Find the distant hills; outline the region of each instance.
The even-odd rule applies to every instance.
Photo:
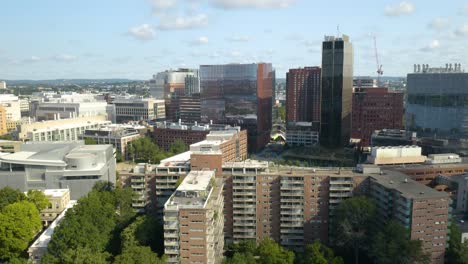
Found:
[[[74,84],[82,84],[105,83],[119,83],[138,82],[142,80],[121,79],[117,78],[113,79],[64,79],[42,80],[5,80],[8,86],[9,85],[53,85]]]

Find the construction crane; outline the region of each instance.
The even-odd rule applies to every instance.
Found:
[[[380,79],[383,74],[382,65],[380,63],[378,53],[376,38],[375,34],[373,37],[374,41],[374,45],[375,55],[377,70],[377,86],[380,86]]]

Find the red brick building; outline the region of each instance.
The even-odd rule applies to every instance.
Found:
[[[306,68],[290,69],[286,76],[286,119],[287,123],[292,122],[309,122],[320,123],[320,89],[321,67],[304,67]]]
[[[404,113],[403,102],[403,93],[397,92],[391,92],[386,88],[355,88],[353,93],[352,116],[352,138],[361,139],[361,146],[370,146],[370,141],[372,134],[375,130],[388,129],[403,129],[403,124],[402,122]]]

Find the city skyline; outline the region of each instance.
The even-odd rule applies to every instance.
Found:
[[[0,79],[120,78],[150,79],[153,74],[168,69],[181,67],[196,68],[204,64],[271,62],[275,68],[277,78],[284,78],[287,69],[308,66],[320,66],[321,56],[321,44],[324,35],[336,35],[340,32],[349,35],[354,45],[355,59],[355,75],[375,76],[376,66],[372,36],[376,34],[380,60],[383,65],[384,76],[404,76],[413,69],[413,64],[420,63],[443,66],[446,62],[468,64],[467,48],[463,43],[468,37],[468,3],[460,0],[447,2],[431,3],[422,0],[404,1],[354,1],[350,3],[343,1],[333,5],[302,0],[191,0],[91,1],[64,3],[47,0],[39,2],[31,1],[24,2],[6,1],[2,4],[4,22],[0,26],[4,41],[0,46]]]

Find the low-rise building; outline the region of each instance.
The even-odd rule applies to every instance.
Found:
[[[159,100],[152,98],[145,98],[139,97],[126,96],[122,97],[116,97],[113,102],[114,107],[115,105],[116,117],[116,123],[122,123],[130,121],[164,120],[165,118],[165,104],[164,100]]]
[[[111,124],[92,129],[88,129],[79,137],[82,139],[92,139],[98,144],[109,144],[113,145],[117,152],[121,153],[123,157],[128,157],[126,149],[128,143],[141,137],[140,130],[146,130],[145,126],[122,124]]]
[[[106,115],[108,120],[115,123],[115,109],[113,105],[108,105],[102,96],[94,94],[88,93],[81,94],[73,92],[69,93],[57,93],[43,92],[41,93],[34,93],[31,98],[30,109],[30,116],[35,117],[37,121],[48,120],[63,119],[81,117],[99,115]]]
[[[88,129],[96,129],[102,126],[110,124],[111,122],[107,120],[106,116],[102,115],[100,116],[78,117],[76,118],[62,119],[37,122],[22,124],[18,127],[17,139],[23,141],[72,141],[79,140],[81,135]]]
[[[169,199],[164,206],[164,242],[165,254],[168,258],[166,263],[198,263],[217,264],[222,262],[223,257],[224,241],[223,228],[224,224],[223,209],[224,204],[223,193],[223,180],[215,177],[214,171],[207,171],[192,171],[188,174]]]
[[[46,226],[50,225],[56,218],[59,215],[65,210],[67,206],[70,202],[70,191],[67,189],[46,189],[42,191],[49,201],[49,206],[45,209],[40,212],[42,221],[45,227]]]
[[[155,140],[155,142],[158,146],[166,151],[168,151],[171,145],[175,143],[178,140],[182,140],[186,145],[190,145],[201,141],[205,139],[207,134],[210,132],[210,125],[200,125],[196,122],[193,124],[183,124],[180,120],[178,123],[160,122],[157,123],[153,130],[153,137]]]
[[[426,156],[421,155],[421,148],[417,146],[390,146],[388,147],[372,147],[371,153],[368,157],[369,162],[377,165],[400,164],[422,163],[426,161]]]
[[[115,184],[116,175],[115,170],[116,163],[113,153],[113,149],[111,145],[86,145],[81,141],[76,142],[39,142],[23,144],[20,151],[13,153],[0,153],[0,189],[7,186],[24,192],[33,189],[62,189],[66,188],[70,190],[70,198],[75,200],[87,194],[97,181],[105,181]]]

